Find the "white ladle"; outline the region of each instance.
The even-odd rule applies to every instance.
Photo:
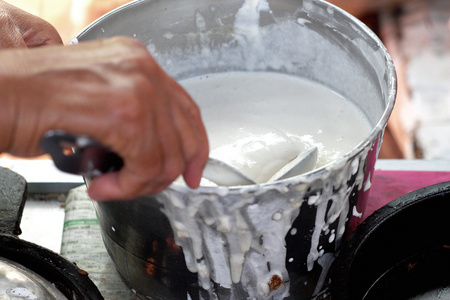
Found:
[[[256,182],[232,166],[222,161],[210,157],[203,172],[203,178],[208,180],[219,186],[239,186],[256,184]],[[318,149],[316,146],[300,154],[277,172],[276,174],[269,179],[268,183],[296,176],[312,170],[316,165],[318,154]]]
[[[219,186],[233,186],[250,185],[257,183],[237,169],[230,165],[224,162],[210,157],[203,171],[203,178],[204,178]]]
[[[316,165],[318,157],[318,150],[317,145],[305,152],[299,154],[298,156],[283,167],[266,182],[269,183],[276,181],[293,177],[313,170]]]
[[[123,159],[108,148],[87,136],[69,134],[61,130],[52,130],[47,132],[41,140],[41,146],[43,150],[51,155],[56,166],[61,170],[70,173],[82,175],[89,178],[95,177],[105,173],[116,171],[121,169],[123,165]],[[219,186],[238,186],[255,184],[257,183],[235,168],[221,161],[211,158],[210,157],[203,172],[203,177],[215,184]],[[315,147],[299,155],[280,170],[268,181],[271,182],[299,175],[313,169],[316,163],[318,149]],[[76,150],[72,155],[66,155],[64,150],[67,149],[67,145]]]

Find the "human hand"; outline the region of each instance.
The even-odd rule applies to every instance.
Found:
[[[56,29],[52,25],[38,17],[28,13],[3,1],[0,0],[0,49],[13,48],[37,47],[47,45],[62,44],[61,38]]]
[[[51,129],[60,129],[69,133],[87,135],[111,149],[124,159],[124,166],[119,172],[109,173],[93,180],[89,186],[89,194],[95,200],[128,199],[162,191],[182,173],[187,185],[193,188],[198,186],[209,152],[207,138],[198,107],[181,87],[163,71],[140,42],[129,38],[114,38],[83,43],[66,47],[57,46],[25,50],[5,50],[0,52],[0,74],[1,106],[7,108],[0,111],[0,150],[19,156],[32,156],[40,154],[39,142],[44,133]]]

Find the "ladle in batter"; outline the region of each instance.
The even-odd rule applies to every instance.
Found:
[[[208,180],[219,186],[238,186],[256,184],[256,182],[232,166],[222,161],[210,157],[203,172],[203,178]],[[312,170],[316,165],[318,154],[318,148],[315,146],[307,151],[299,154],[298,156],[283,167],[271,177],[268,183],[296,176]]]
[[[46,133],[41,142],[41,146],[45,152],[51,154],[56,166],[63,171],[76,174],[80,174],[87,177],[95,177],[105,173],[120,169],[123,165],[122,159],[109,149],[105,147],[89,137],[76,135],[72,135],[60,130],[53,130]],[[214,158],[209,158],[206,166],[203,172],[203,177],[215,184],[219,186],[238,186],[256,184],[256,182],[245,175],[234,167]],[[276,173],[268,182],[271,182],[299,175],[309,171],[315,167],[318,155],[318,150],[316,146],[306,152],[299,155]],[[76,150],[74,154],[69,156],[64,154],[64,144],[70,144],[72,148]]]

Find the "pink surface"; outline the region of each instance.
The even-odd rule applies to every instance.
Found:
[[[450,172],[418,171],[390,171],[376,170],[372,179],[372,185],[370,192],[365,214],[366,217],[379,208],[393,200],[412,191],[441,182],[450,181]]]

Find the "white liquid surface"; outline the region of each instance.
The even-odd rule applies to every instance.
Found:
[[[210,156],[219,159],[232,165],[257,182],[266,182],[269,178],[300,153],[314,146],[318,146],[319,154],[316,167],[320,167],[337,159],[349,151],[366,138],[372,127],[365,115],[352,103],[326,87],[301,78],[276,73],[232,72],[208,75],[184,80],[180,82],[200,107],[210,143]]]

